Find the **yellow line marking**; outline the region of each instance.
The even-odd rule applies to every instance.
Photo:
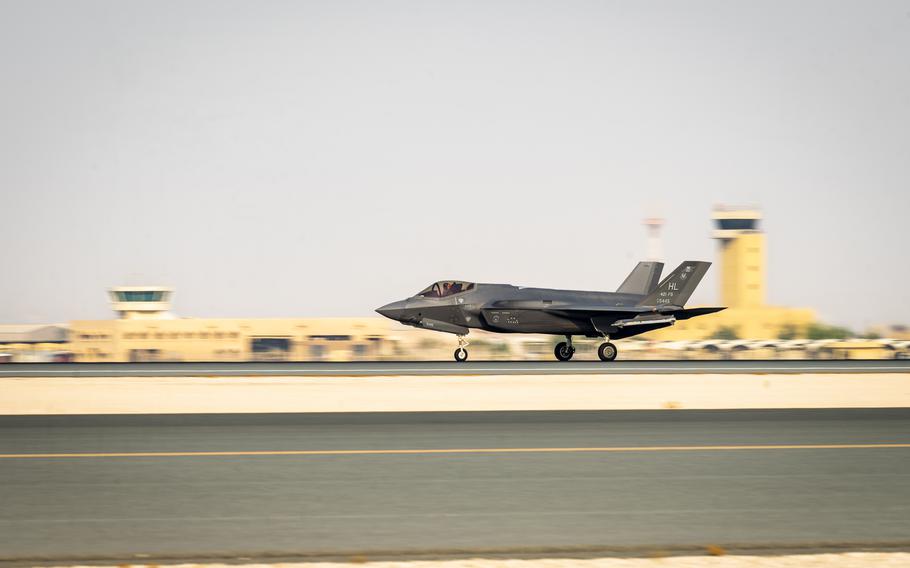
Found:
[[[366,450],[272,450],[250,451],[208,451],[73,453],[0,454],[0,459],[59,458],[86,458],[99,457],[106,458],[129,457],[198,457],[221,456],[319,456],[372,455],[420,455],[443,454],[495,454],[518,453],[589,453],[630,452],[675,452],[765,450],[854,449],[865,449],[910,448],[910,443],[895,443],[893,444],[863,444],[747,445],[678,446],[560,447],[526,448],[463,448],[441,449],[388,449]]]

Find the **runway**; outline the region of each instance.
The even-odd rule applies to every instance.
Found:
[[[627,360],[610,362],[575,361],[567,362],[548,361],[522,362],[518,361],[434,362],[369,361],[359,362],[273,362],[101,363],[21,363],[0,365],[0,377],[66,377],[89,376],[95,377],[214,376],[415,376],[518,375],[665,374],[733,374],[758,373],[910,373],[910,360],[697,360],[661,361]]]
[[[632,554],[697,551],[712,543],[735,550],[910,548],[910,409],[839,410],[623,411],[199,415],[0,416],[0,560],[8,564],[54,561],[164,562],[181,560],[255,558],[266,559],[492,555],[518,556]]]

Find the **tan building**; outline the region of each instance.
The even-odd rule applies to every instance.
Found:
[[[380,318],[348,318],[248,319],[225,318],[211,319],[177,318],[170,311],[173,290],[168,287],[115,287],[109,291],[113,309],[119,314],[116,320],[88,320],[72,322],[69,346],[78,361],[234,361],[257,360],[341,360],[378,359],[394,352],[394,344],[398,341],[390,331],[390,325]]]
[[[165,361],[336,360],[377,359],[393,348],[388,327],[380,318],[262,319],[210,319],[179,318],[163,319],[72,321],[70,348],[78,361]]]
[[[733,331],[738,338],[759,339],[774,339],[792,328],[799,335],[804,335],[807,327],[815,321],[815,313],[809,309],[770,306],[766,304],[766,243],[765,234],[760,228],[761,213],[755,208],[730,208],[721,206],[716,208],[712,215],[716,228],[712,235],[718,242],[718,261],[715,268],[719,271],[720,305],[727,306],[727,310],[709,316],[678,322],[673,326],[647,335],[645,339],[668,340],[705,339],[714,336],[722,328]]]

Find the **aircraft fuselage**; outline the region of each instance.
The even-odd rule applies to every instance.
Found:
[[[382,307],[377,310],[380,314],[408,325],[463,335],[471,328],[503,333],[533,333],[598,337],[602,335],[593,325],[590,317],[574,317],[568,314],[555,313],[559,308],[581,304],[608,307],[633,307],[645,296],[610,292],[584,291],[521,287],[504,284],[474,284],[472,289],[445,297],[425,297],[417,295]],[[620,319],[623,315],[617,314],[615,319]]]

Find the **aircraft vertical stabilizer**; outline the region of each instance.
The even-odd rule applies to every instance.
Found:
[[[664,264],[660,262],[648,261],[639,263],[627,277],[616,291],[617,293],[647,295],[654,291],[658,285]]]
[[[653,292],[639,302],[639,305],[648,306],[658,306],[665,305],[684,306],[712,263],[708,262],[698,261],[685,261],[663,280]]]

